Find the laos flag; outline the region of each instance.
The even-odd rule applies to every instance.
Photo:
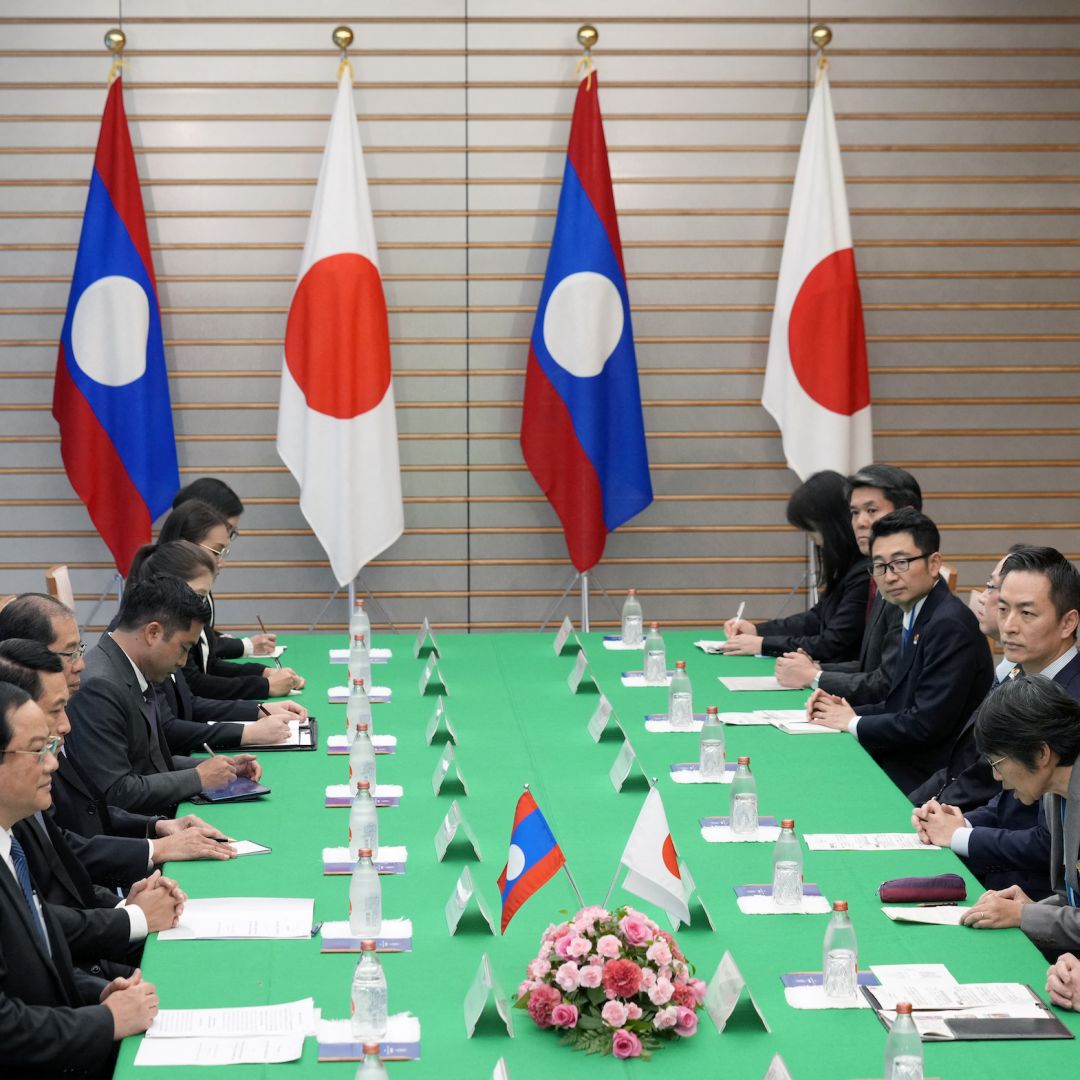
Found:
[[[578,87],[555,229],[530,344],[523,405],[521,444],[525,462],[561,520],[571,561],[581,573],[593,567],[603,555],[607,534],[650,505],[652,496],[629,301],[598,96],[598,82],[594,71]]]
[[[565,863],[565,858],[547,823],[530,792],[527,790],[518,798],[510,840],[507,862],[498,880],[502,903],[501,931],[505,932],[507,925],[526,900],[558,873]]]
[[[180,485],[158,300],[141,194],[122,97],[122,78],[114,80],[106,101],[59,350],[52,411],[60,427],[62,455],[67,474],[122,574],[126,575],[136,549],[151,539],[151,522],[168,508]]]

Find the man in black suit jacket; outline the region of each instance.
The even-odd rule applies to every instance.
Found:
[[[63,1074],[106,1076],[115,1041],[146,1030],[158,1009],[157,991],[136,972],[130,979],[115,979],[110,984],[74,970],[59,915],[66,911],[41,902],[21,845],[11,832],[16,823],[49,806],[50,775],[56,770],[56,741],[49,736],[45,715],[22,689],[0,682],[0,969],[0,1069],[7,1080]],[[79,913],[67,911],[64,918],[78,918]]]
[[[972,790],[998,787],[991,768],[974,745],[974,717],[970,718],[954,748],[949,765],[958,772],[948,776],[939,796],[922,803],[913,814],[913,823],[923,841],[949,847],[966,860],[989,888],[999,889],[1018,884],[1027,895],[1037,900],[1051,892],[1048,871],[1050,835],[1040,802],[1026,807],[1010,792],[996,792],[984,805],[971,809],[959,800]],[[1080,610],[1080,573],[1058,550],[1046,547],[1018,547],[1001,562],[996,602],[997,631],[1015,674],[1039,674],[1055,682],[1080,703],[1080,657],[1076,647]],[[939,773],[931,781],[943,779]]]
[[[887,696],[899,648],[902,611],[895,605],[887,603],[878,592],[876,579],[871,578],[869,607],[858,660],[819,663],[803,652],[788,652],[777,661],[775,673],[778,680],[785,687],[819,689],[844,698],[853,705],[881,701]],[[897,509],[907,507],[922,510],[921,488],[914,477],[905,470],[885,464],[870,464],[846,479],[852,527],[861,553],[869,557],[871,528],[875,521]]]
[[[87,657],[87,666],[80,689],[68,704],[73,726],[69,746],[83,769],[97,781],[109,802],[133,811],[172,814],[176,804],[204,790],[224,786],[239,774],[257,780],[262,770],[253,756],[242,754],[233,758],[217,755],[200,762],[172,755],[165,732],[166,723],[180,723],[163,711],[155,687],[183,664],[207,617],[205,602],[179,579],[161,577],[138,583],[125,590],[117,629],[103,637]]]
[[[944,765],[958,729],[984,697],[993,679],[992,655],[969,607],[952,595],[940,575],[939,532],[931,519],[910,508],[890,513],[873,524],[871,546],[874,576],[879,577],[884,598],[904,610],[900,654],[890,691],[882,702],[854,707],[839,697],[817,690],[808,703],[808,715],[813,722],[853,734],[903,792],[911,791]]]

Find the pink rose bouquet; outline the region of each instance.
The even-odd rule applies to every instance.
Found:
[[[563,1041],[575,1049],[627,1059],[637,1057],[646,1060],[664,1043],[692,1037],[697,1031],[697,1010],[702,1004],[704,987],[672,936],[639,911],[626,907],[610,912],[595,906],[584,909],[566,922],[550,926],[544,934],[537,957],[527,966],[527,976],[520,986],[517,1008],[526,1009],[538,1027],[560,1031]]]

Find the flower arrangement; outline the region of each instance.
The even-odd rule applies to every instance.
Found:
[[[697,1031],[697,1011],[704,999],[706,984],[697,978],[672,936],[643,914],[626,906],[611,912],[595,905],[583,909],[566,922],[550,926],[544,933],[538,955],[527,967],[527,977],[519,986],[516,1007],[526,1009],[537,1027],[562,1031],[564,1043],[587,1053],[611,1054],[622,1059],[640,1057],[647,1060],[665,1039],[692,1037]]]

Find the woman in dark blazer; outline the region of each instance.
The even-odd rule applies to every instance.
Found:
[[[869,590],[868,559],[860,554],[851,525],[849,505],[844,478],[834,471],[823,471],[810,476],[790,497],[787,508],[787,522],[808,534],[815,541],[821,598],[810,610],[761,623],[732,619],[723,626],[728,639],[724,649],[727,654],[780,656],[787,652],[801,649],[819,661],[857,660],[865,628]]]

